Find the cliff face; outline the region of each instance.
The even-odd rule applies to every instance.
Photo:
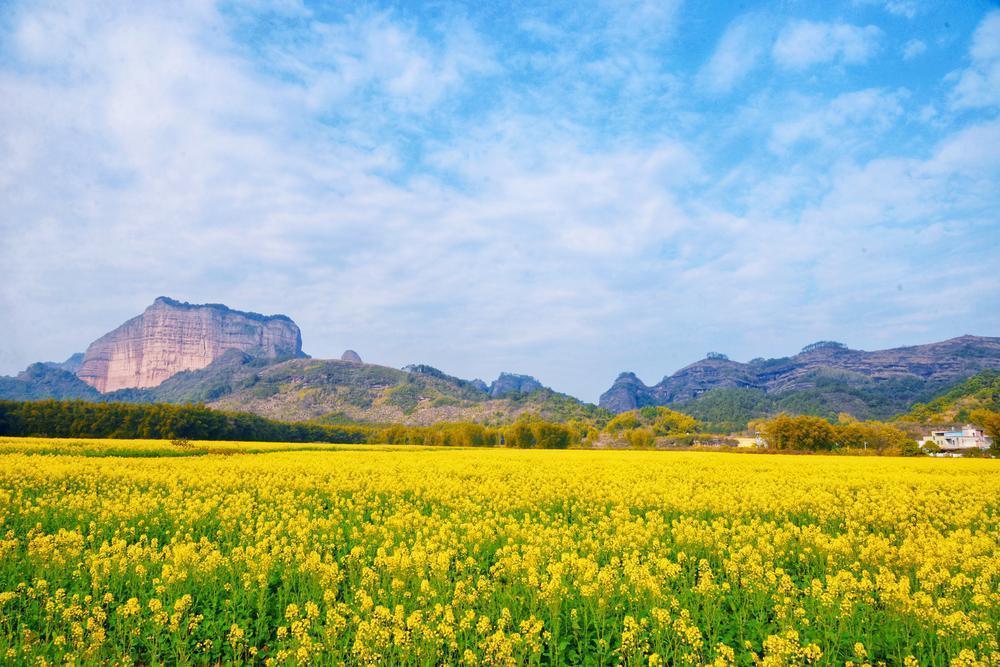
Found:
[[[911,381],[915,385],[942,385],[968,377],[982,370],[1000,368],[1000,338],[963,336],[937,343],[875,351],[853,350],[835,342],[823,342],[810,345],[794,356],[776,359],[755,359],[748,363],[741,363],[718,357],[701,360],[682,369],[651,386],[647,386],[632,373],[623,373],[600,399],[600,406],[617,413],[649,405],[665,405],[693,400],[714,388],[745,388],[761,390],[769,394],[782,394],[816,388],[817,382],[833,373],[847,386],[891,381]]]
[[[300,329],[290,319],[282,315],[268,316],[232,310],[220,304],[192,305],[160,296],[141,314],[93,342],[88,348],[76,375],[102,393],[125,388],[155,387],[178,372],[204,368],[228,350],[236,349],[257,358],[302,357]]]
[[[490,386],[490,395],[494,398],[502,398],[514,393],[527,394],[543,388],[543,385],[533,377],[529,376],[502,372],[497,379]]]

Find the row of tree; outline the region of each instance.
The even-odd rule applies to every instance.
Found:
[[[395,444],[450,446],[476,446],[491,447],[500,446],[525,449],[564,449],[581,443],[583,433],[571,425],[549,422],[534,416],[524,416],[512,424],[503,426],[487,426],[471,422],[440,423],[429,426],[415,426],[393,425],[380,431],[377,438],[379,442]]]
[[[1000,411],[988,409],[978,409],[971,412],[969,416],[972,423],[981,427],[984,431],[992,440],[992,444],[991,449],[995,455],[1000,455]]]
[[[843,414],[835,424],[823,418],[811,416],[793,416],[782,414],[773,418],[751,421],[749,427],[751,432],[756,432],[768,448],[777,450],[828,451],[839,449],[870,449],[882,452],[892,451],[912,454],[918,452],[917,443],[910,435],[893,425],[876,421],[857,421]]]
[[[17,436],[84,438],[119,438],[353,443],[377,443],[452,446],[469,446],[562,449],[579,444],[587,430],[571,424],[553,423],[528,414],[511,425],[492,427],[470,422],[441,423],[430,426],[394,425],[387,427],[282,422],[247,413],[219,411],[200,405],[106,403],[45,400],[41,401],[0,401],[0,435]]]
[[[41,401],[0,401],[0,435],[17,436],[221,440],[292,442],[375,443],[448,446],[468,446],[552,449],[605,444],[644,448],[660,445],[690,444],[701,438],[701,423],[691,417],[663,407],[648,407],[616,415],[601,430],[585,422],[554,423],[532,415],[522,415],[514,424],[491,426],[470,422],[439,423],[429,426],[393,425],[386,427],[279,422],[248,413],[219,411],[196,405],[108,403],[45,400]],[[785,450],[828,451],[838,449],[872,449],[880,452],[919,453],[913,436],[894,425],[875,421],[858,421],[843,413],[835,423],[819,417],[782,415],[750,423],[750,430],[757,433],[770,449]],[[1000,444],[1000,411],[975,410],[971,418]]]
[[[696,418],[661,406],[647,406],[642,408],[621,413],[612,418],[604,427],[600,433],[593,432],[588,435],[588,439],[594,442],[603,441],[616,445],[622,445],[637,449],[648,448],[658,445],[692,445],[703,426]]]
[[[45,400],[41,401],[0,401],[0,435],[51,437],[127,438],[302,442],[359,443],[368,442],[373,429],[359,426],[334,426],[303,423],[290,423],[271,420],[253,414],[213,410],[201,405],[103,403]]]

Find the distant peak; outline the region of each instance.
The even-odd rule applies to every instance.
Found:
[[[494,398],[501,398],[513,394],[528,394],[543,388],[543,386],[538,380],[531,376],[506,372],[501,372],[497,379],[490,386],[490,395]]]
[[[512,373],[508,372],[502,372],[499,374],[499,378],[512,378],[519,379],[536,380],[532,376],[523,374]]]
[[[243,316],[249,319],[264,322],[274,320],[279,320],[292,322],[291,318],[283,314],[265,315],[251,311],[242,311],[233,309],[224,304],[218,303],[212,303],[196,304],[178,300],[165,296],[157,296],[149,308],[164,307],[187,310],[200,309],[210,309],[219,311],[225,313],[231,313]]]
[[[804,354],[815,351],[822,350],[829,350],[833,351],[840,350],[846,350],[850,349],[844,344],[836,341],[820,341],[807,345],[801,349],[800,354]]]
[[[305,356],[301,349],[301,332],[291,319],[283,315],[266,316],[256,313],[233,310],[222,304],[191,304],[160,295],[143,313],[129,320],[91,343],[75,371],[78,378],[102,393],[125,389],[156,387],[165,380],[183,371],[199,370],[224,357],[229,361],[241,356],[264,359]],[[71,358],[66,364],[76,364]]]
[[[355,351],[351,349],[346,349],[340,357],[341,361],[361,364],[363,363],[362,359],[359,354]]]

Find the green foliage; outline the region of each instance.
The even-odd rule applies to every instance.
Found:
[[[468,422],[457,422],[455,423],[442,423],[429,426],[415,426],[393,425],[379,432],[375,441],[391,444],[421,445],[428,446],[497,446],[500,434],[494,429],[490,429],[480,424]]]
[[[368,440],[372,430],[361,427],[278,422],[247,413],[216,411],[201,405],[98,403],[47,400],[23,402],[0,401],[0,435],[69,438],[73,437],[196,440],[229,440],[252,441],[362,443]]]
[[[404,382],[389,390],[386,395],[386,403],[398,407],[406,414],[411,414],[416,408],[422,397],[421,386],[414,382]]]
[[[655,435],[652,429],[648,428],[637,428],[626,432],[625,437],[630,447],[636,449],[647,449],[652,447],[655,442]]]
[[[520,406],[527,406],[541,418],[548,421],[559,422],[582,421],[597,425],[605,424],[611,417],[611,413],[604,409],[589,403],[585,403],[569,395],[557,392],[547,388],[543,388],[526,394],[513,394],[505,397]]]
[[[609,421],[605,427],[606,432],[616,434],[636,429],[648,429],[653,436],[665,436],[697,432],[702,427],[696,419],[686,414],[661,406],[647,406],[640,409],[621,413]]]
[[[987,410],[1000,411],[1000,371],[985,370],[953,386],[926,403],[918,403],[912,406],[907,413],[898,417],[898,421],[913,422],[924,424],[943,424],[970,420],[972,412],[983,409]]]
[[[875,421],[868,421],[864,422],[852,421],[852,422],[834,426],[837,437],[838,446],[861,449],[873,448],[879,451],[890,450],[902,450],[906,447],[916,444],[914,440],[901,430],[889,424]]]
[[[833,425],[821,418],[810,416],[791,416],[782,414],[758,425],[759,432],[766,442],[769,448],[781,450],[807,450],[811,451],[832,450],[837,444],[836,436]]]
[[[758,432],[769,448],[781,450],[814,451],[830,451],[836,449],[855,449],[889,453],[900,453],[913,450],[917,443],[900,429],[892,425],[881,422],[848,420],[844,423],[834,424],[822,418],[804,415],[792,416],[783,413],[771,419],[751,421],[750,427]]]
[[[992,439],[992,443],[990,447],[991,453],[995,456],[1000,456],[1000,411],[994,410],[981,409],[973,411],[970,415],[970,420],[976,425],[980,426],[988,436]]]
[[[611,433],[616,433],[627,430],[638,428],[641,424],[638,410],[633,410],[621,413],[609,421],[605,427],[605,431]]]
[[[714,433],[730,433],[743,431],[751,419],[769,415],[776,411],[776,401],[762,390],[746,388],[717,388],[707,392],[693,401],[678,405],[678,409],[702,422],[706,431]]]
[[[535,421],[531,423],[534,439],[534,447],[540,449],[565,449],[569,447],[572,435],[569,429],[565,425],[542,421]]]
[[[507,447],[526,449],[535,447],[535,434],[530,423],[524,420],[520,420],[505,430],[504,435],[504,441]]]
[[[604,430],[614,440],[635,449],[644,449],[652,447],[659,442],[677,444],[688,438],[688,445],[694,439],[691,435],[701,430],[701,424],[693,417],[662,406],[647,406],[637,410],[627,411],[616,416],[607,423]]]
[[[42,363],[34,363],[16,377],[0,377],[0,397],[16,400],[35,400],[48,398],[69,399],[101,400],[101,394],[78,378],[71,372]]]
[[[719,388],[711,390],[695,399],[675,405],[677,409],[702,421],[706,431],[720,433],[744,431],[751,420],[769,417],[782,413],[814,416],[833,420],[840,412],[848,413],[860,419],[887,419],[908,409],[914,402],[934,395],[941,388],[916,377],[893,378],[876,382],[870,378],[846,371],[829,370],[815,370],[803,379],[813,386],[769,395],[761,389],[743,388]]]
[[[525,416],[510,426],[490,427],[474,422],[444,422],[428,426],[393,425],[382,428],[344,424],[290,423],[269,420],[253,414],[213,410],[201,405],[97,403],[49,400],[32,402],[0,401],[0,435],[63,438],[118,438],[166,439],[185,444],[190,440],[229,440],[259,442],[381,443],[438,446],[459,446],[490,447],[501,445],[518,448],[563,449],[580,443],[587,433],[587,426],[580,423],[569,425],[550,422],[533,415]]]
[[[530,414],[507,426],[491,427],[471,422],[440,423],[429,426],[418,426],[392,425],[378,432],[377,441],[393,444],[449,446],[494,446],[503,445],[510,448],[529,449],[565,449],[572,445],[579,444],[586,432],[579,432],[567,425],[545,421]]]
[[[925,380],[915,377],[892,378],[876,382],[870,378],[845,371],[814,371],[808,378],[815,386],[775,395],[777,411],[817,416],[832,420],[839,412],[848,412],[860,419],[886,419],[908,408],[911,404],[936,388],[929,388]]]

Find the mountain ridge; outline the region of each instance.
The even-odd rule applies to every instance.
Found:
[[[312,359],[302,352],[300,330],[288,315],[269,315],[235,310],[221,304],[195,304],[158,296],[150,307],[62,362],[34,363],[15,377],[0,377],[0,398],[23,400],[55,398],[97,401],[199,403],[230,410],[244,410],[272,418],[345,422],[426,424],[444,420],[467,420],[498,424],[531,412],[556,420],[605,420],[613,414],[647,406],[669,406],[687,413],[720,430],[741,430],[751,418],[784,412],[832,417],[843,411],[860,418],[886,418],[905,413],[914,403],[931,400],[947,388],[984,370],[1000,370],[1000,338],[967,335],[938,342],[873,351],[855,350],[835,341],[818,341],[787,357],[737,362],[715,351],[648,386],[633,372],[621,373],[595,406],[549,388],[530,375],[501,372],[493,382],[462,379],[425,364],[413,364],[400,369],[364,362],[356,351],[347,349],[339,359]],[[123,360],[118,371],[104,368],[104,376],[116,381],[97,382],[101,363],[110,368],[116,358]]]
[[[300,330],[290,318],[284,315],[265,316],[254,312],[238,311],[221,304],[194,304],[160,296],[140,314],[100,337],[89,345],[76,372],[77,377],[103,394],[120,389],[155,387],[179,372],[205,367],[230,349],[238,349],[262,358],[296,357],[303,356]]]
[[[887,401],[884,409],[876,404],[881,398],[879,388],[890,390],[904,401],[912,401],[983,370],[1000,368],[1000,338],[966,335],[944,341],[872,351],[854,350],[840,343],[825,341],[808,345],[795,355],[772,359],[757,358],[745,363],[733,361],[722,355],[714,354],[684,367],[653,385],[646,385],[633,373],[622,373],[600,399],[598,404],[614,414],[650,405],[684,406],[696,403],[710,392],[719,390],[759,392],[769,397],[782,397],[827,391],[852,395],[861,402],[852,407],[863,416],[888,417],[887,410],[900,401]],[[839,401],[832,397],[828,402],[831,410]],[[845,405],[851,403],[842,395],[839,402]],[[870,390],[871,396],[862,395],[861,389]]]

